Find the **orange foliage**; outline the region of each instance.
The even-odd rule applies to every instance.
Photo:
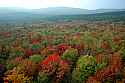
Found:
[[[105,68],[104,68],[101,70],[97,71],[93,77],[94,78],[99,81],[103,81],[104,80],[108,77],[112,77],[113,76],[122,69],[122,61],[119,53],[114,53],[110,58],[109,62],[110,60],[109,65],[109,66]],[[91,80],[89,77],[88,81],[90,81]],[[88,82],[88,83],[89,83],[90,82]]]

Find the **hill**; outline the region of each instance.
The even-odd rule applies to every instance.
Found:
[[[30,13],[34,14],[49,15],[71,15],[86,14],[94,14],[98,13],[113,12],[120,11],[124,11],[125,9],[99,9],[93,10],[83,9],[77,8],[63,7],[51,7],[47,8],[35,9],[29,9],[14,7],[0,7],[0,12],[1,10],[0,14],[5,14],[20,13]]]
[[[29,10],[31,9],[15,8],[0,8],[0,24],[9,23],[15,24],[16,23],[30,23],[47,22],[57,22],[62,21],[60,22],[65,21],[80,21],[78,20],[85,21],[125,21],[125,13],[124,9],[104,9],[90,10],[75,8],[70,8],[60,7],[58,8],[49,8],[37,9]]]

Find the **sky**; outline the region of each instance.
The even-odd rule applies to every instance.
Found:
[[[71,7],[75,8],[90,9],[102,9],[100,8],[108,9],[106,8],[115,9],[120,9],[125,8],[125,0],[0,0],[0,7],[19,7],[31,9],[47,8],[50,7]]]

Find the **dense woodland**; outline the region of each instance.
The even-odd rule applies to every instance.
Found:
[[[15,26],[7,24],[8,25],[1,25],[0,30],[0,83],[56,83],[125,83],[125,29],[125,25],[124,21],[122,22],[73,22],[51,23],[42,23],[26,25],[26,24],[19,26]]]

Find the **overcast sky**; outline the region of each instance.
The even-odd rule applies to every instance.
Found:
[[[95,9],[106,8],[104,9],[109,8],[118,9],[125,8],[125,0],[0,0],[0,7],[20,7],[32,9],[46,8],[49,7],[73,7],[77,8],[90,9]]]

